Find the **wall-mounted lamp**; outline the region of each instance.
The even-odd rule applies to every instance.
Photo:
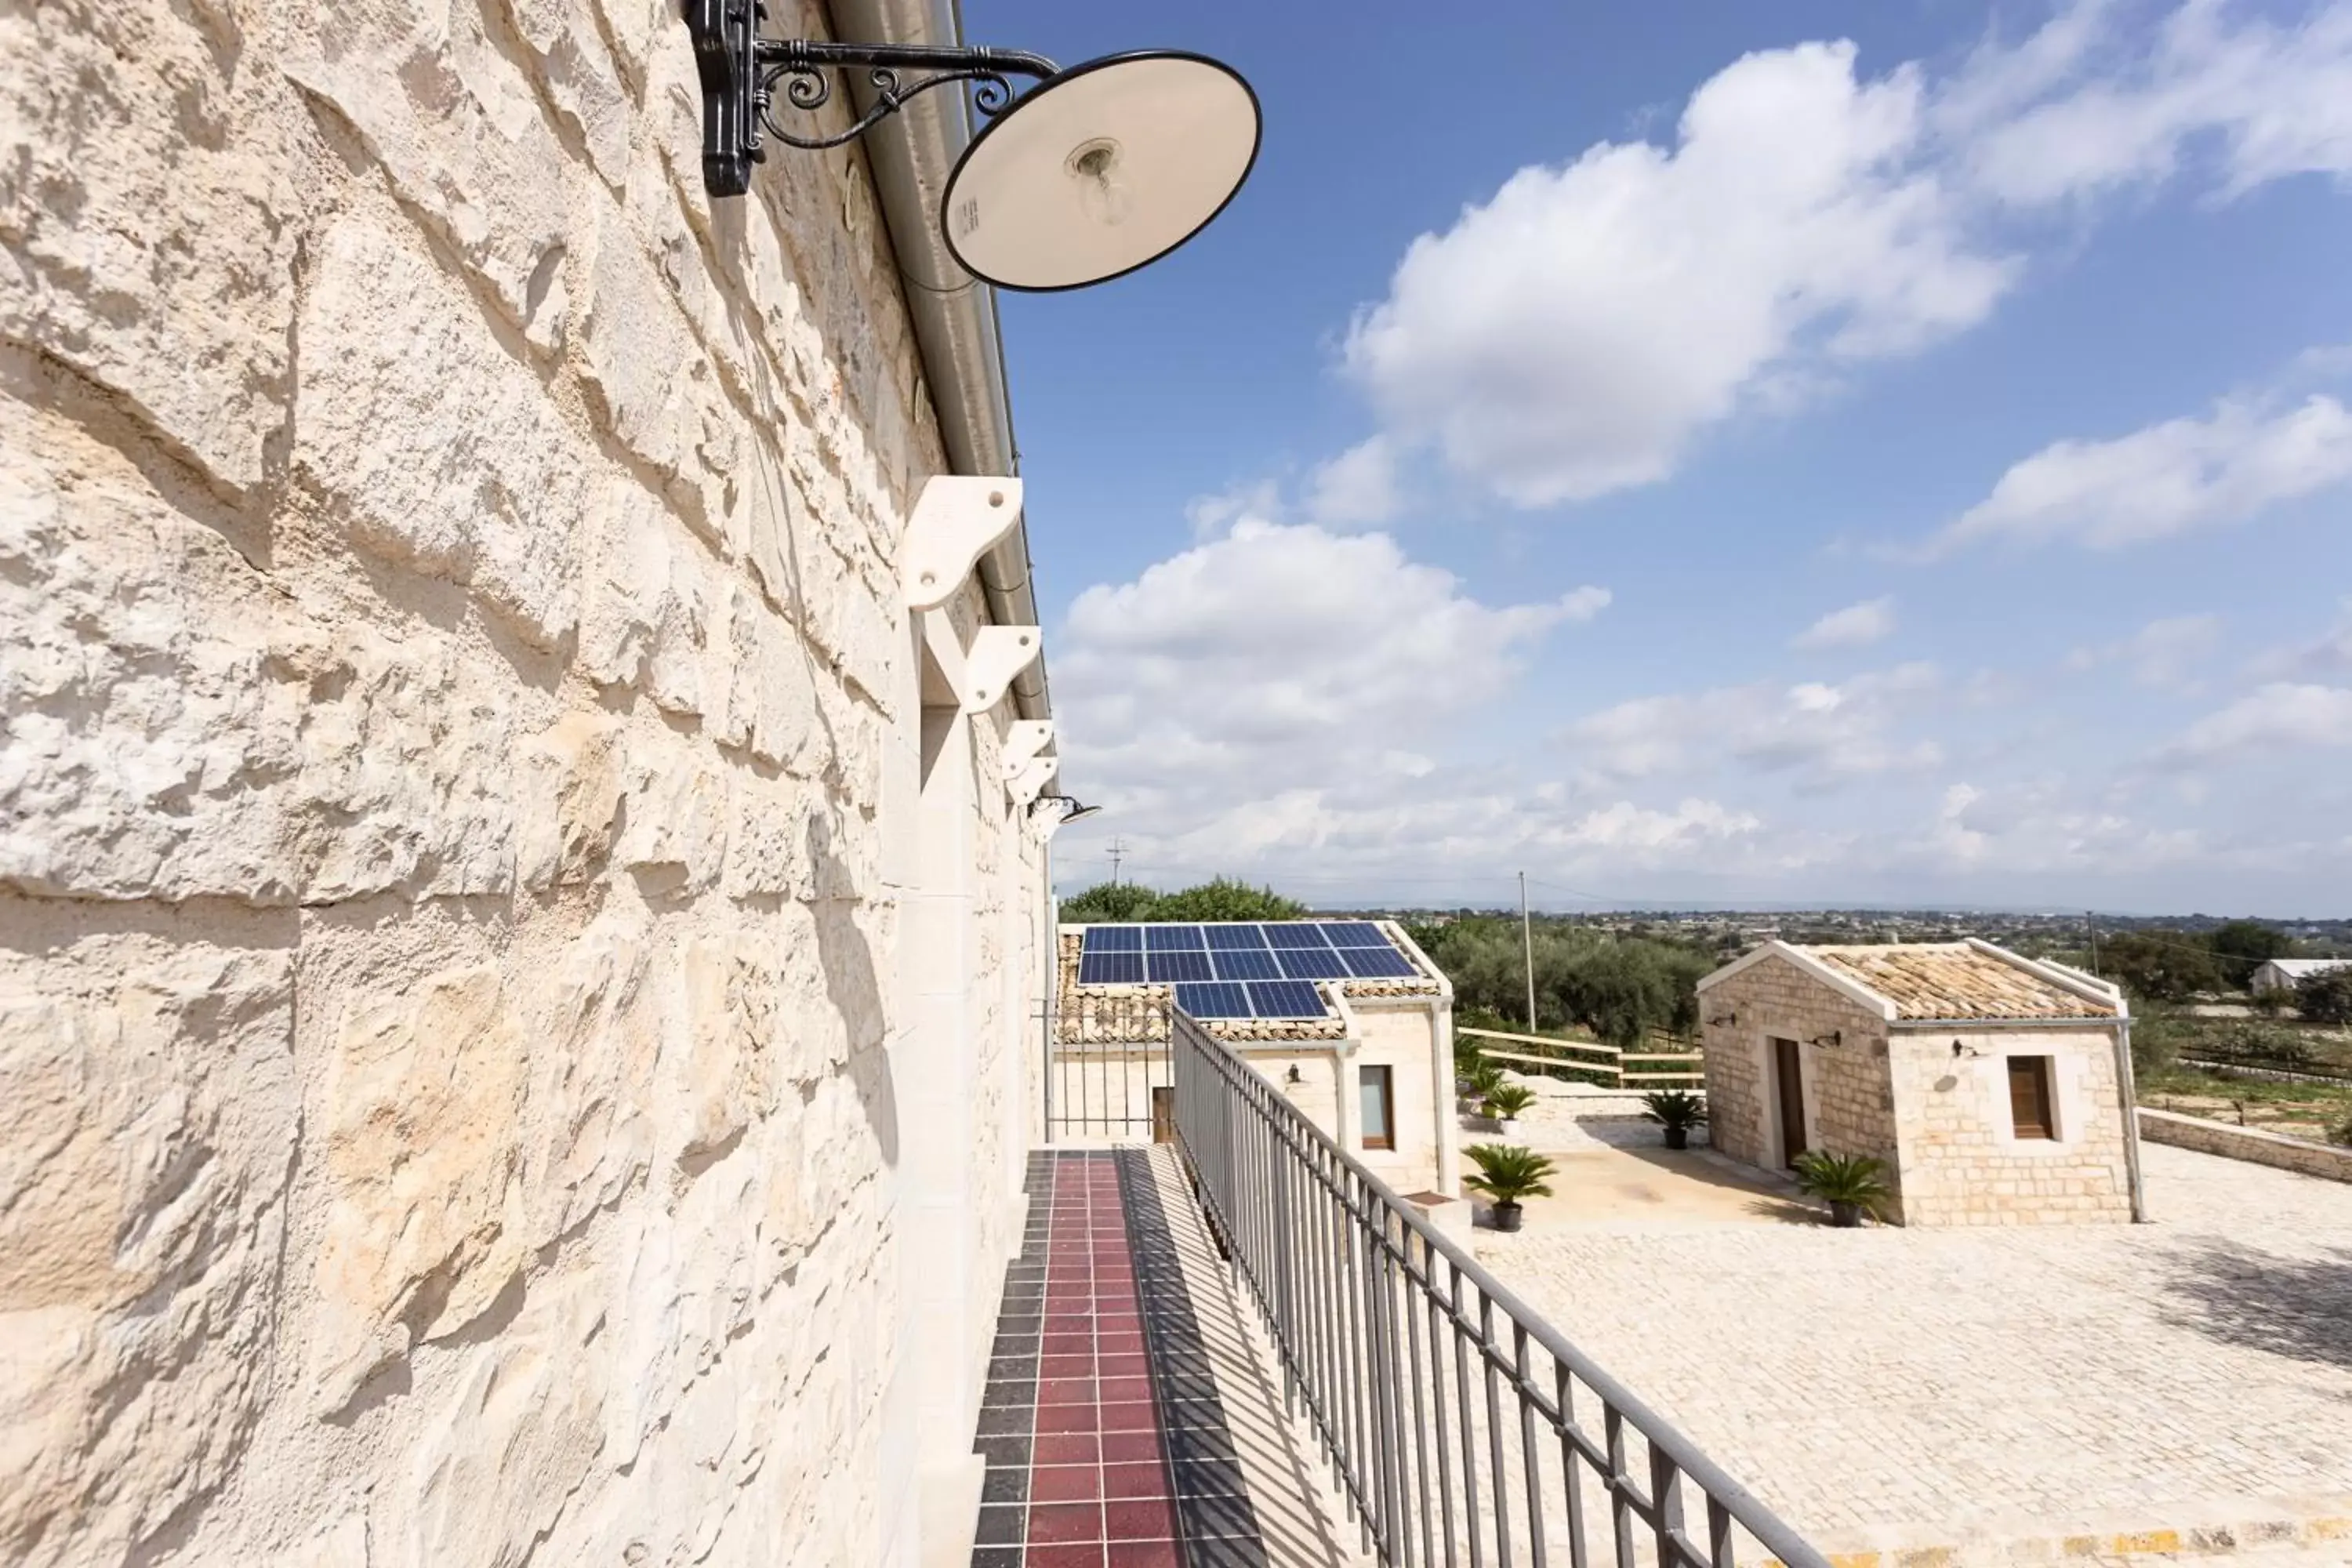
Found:
[[[1083,805],[1075,797],[1064,795],[1043,795],[1030,804],[1028,810],[1031,816],[1047,816],[1057,824],[1066,824],[1100,813],[1100,805]]]
[[[1971,1058],[1980,1057],[1982,1053],[1976,1047],[1969,1046],[1957,1037],[1952,1043],[1952,1055],[1955,1060],[1964,1056]]]
[[[1833,1048],[1843,1047],[1843,1031],[1833,1030],[1824,1035],[1812,1037],[1808,1043],[1818,1048]]]
[[[871,46],[760,37],[766,8],[756,0],[685,0],[684,14],[695,46],[703,99],[705,184],[714,198],[746,193],[752,165],[764,161],[763,132],[793,148],[821,151],[856,140],[919,94],[950,83],[972,82],[972,103],[989,121],[966,147],[946,182],[939,216],[950,252],[973,276],[1004,289],[1056,291],[1112,279],[1171,252],[1215,218],[1249,175],[1259,146],[1262,123],[1255,90],[1230,66],[1193,53],[1157,49],[1108,56],[1064,69],[1045,57],[1024,51],[945,46]],[[825,105],[834,91],[827,71],[864,68],[876,95],[871,108],[846,130],[830,136],[793,134],[770,116],[779,80],[787,104],[804,112]],[[1037,85],[1016,96],[1008,77],[1035,78]],[[900,71],[929,72],[906,82]]]
[[[1287,1085],[1296,1086],[1303,1084],[1303,1077],[1297,1065],[1294,1063],[1288,1067],[1285,1080]]]
[[[1737,1010],[1706,1020],[1707,1026],[1737,1026]]]

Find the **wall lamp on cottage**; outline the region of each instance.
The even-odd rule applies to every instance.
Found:
[[[1808,1043],[1818,1048],[1835,1048],[1843,1046],[1843,1036],[1842,1031],[1833,1030],[1824,1035],[1812,1037]]]
[[[1735,1010],[1706,1020],[1707,1026],[1734,1026],[1737,1023],[1737,1014]]]
[[[755,0],[684,0],[703,93],[704,183],[714,198],[743,195],[770,136],[790,147],[818,151],[853,142],[920,93],[954,83],[972,83],[972,102],[988,122],[964,150],[946,183],[939,216],[949,250],[971,275],[1006,289],[1045,291],[1082,287],[1120,277],[1174,250],[1216,217],[1248,177],[1260,143],[1261,118],[1255,92],[1238,72],[1218,61],[1184,51],[1151,50],[1112,55],[1066,68],[1028,51],[929,45],[874,46],[760,37],[765,8]],[[825,105],[834,92],[830,71],[864,70],[874,94],[870,107],[846,129],[830,135],[796,135],[772,117],[779,83],[786,104],[805,113]],[[1011,77],[1034,78],[1035,85],[1016,96]]]
[[[1082,804],[1075,797],[1063,795],[1044,795],[1030,804],[1029,812],[1032,817],[1042,817],[1059,826],[1097,814],[1102,808],[1098,805]]]

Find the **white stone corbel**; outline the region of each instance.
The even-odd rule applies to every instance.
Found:
[[[961,586],[982,553],[1006,535],[1019,522],[1023,483],[1016,478],[939,475],[927,480],[910,518],[902,544],[902,595],[908,609],[930,609],[946,602]]]
[[[1009,726],[1003,746],[1003,766],[1004,777],[1008,783],[1019,776],[1023,771],[1054,739],[1054,722],[1049,720],[1020,720]]]
[[[1042,631],[1035,626],[986,626],[978,629],[965,653],[961,695],[962,710],[969,715],[987,711],[1004,697],[1013,680],[1042,654]]]
[[[1008,784],[1008,793],[1016,806],[1025,808],[1036,799],[1058,768],[1059,758],[1052,756],[1039,756],[1026,763]]]

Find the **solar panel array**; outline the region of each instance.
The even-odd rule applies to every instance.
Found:
[[[1087,929],[1079,963],[1079,984],[1171,984],[1177,986],[1178,1005],[1199,1017],[1260,1018],[1323,1017],[1327,1013],[1311,982],[1321,980],[1415,978],[1418,973],[1373,921],[1356,921],[1212,924],[1097,925]]]

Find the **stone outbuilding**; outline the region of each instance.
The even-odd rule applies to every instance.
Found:
[[[2116,986],[2064,966],[2031,960],[1986,942],[1805,947],[1773,941],[1698,982],[1713,1144],[1728,1156],[1770,1169],[1787,1168],[1808,1149],[1880,1158],[1894,1194],[1883,1215],[1895,1223],[1943,1226],[2125,1221],[2140,1215],[2126,1004]]]

